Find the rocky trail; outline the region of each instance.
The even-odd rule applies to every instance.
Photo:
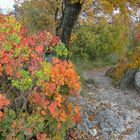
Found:
[[[112,86],[112,82],[110,78],[105,76],[105,74],[107,70],[107,68],[103,68],[105,69],[101,69],[85,71],[83,74],[84,79],[87,81],[90,79],[95,81],[95,83],[88,83],[86,84],[87,92],[83,93],[83,95],[80,99],[79,105],[80,103],[81,107],[81,119],[74,130],[70,133],[71,138],[69,139],[74,140],[140,140],[140,94],[139,94],[133,89],[126,90],[122,90],[118,88]]]

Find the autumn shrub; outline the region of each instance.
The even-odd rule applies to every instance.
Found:
[[[13,16],[6,16],[0,15],[0,82],[0,89],[1,93],[0,96],[1,114],[2,112],[0,123],[0,138],[3,139],[26,140],[31,139],[44,140],[48,139],[57,140],[63,140],[65,135],[66,130],[74,125],[79,119],[79,105],[75,102],[71,102],[71,97],[79,98],[78,92],[80,85],[74,64],[69,61],[63,60],[58,58],[64,58],[67,56],[68,52],[63,43],[59,39],[58,37],[52,35],[46,31],[35,33],[36,34],[27,35],[28,31],[20,26]]]
[[[137,47],[131,51],[127,52],[120,60],[116,67],[115,68],[114,72],[112,74],[112,78],[114,79],[114,83],[118,83],[123,78],[125,73],[126,73],[127,70],[132,69],[138,69],[140,66],[140,47]]]

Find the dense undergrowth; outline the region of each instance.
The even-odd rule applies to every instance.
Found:
[[[28,140],[32,139],[43,140],[49,139],[56,140],[64,140],[66,130],[74,125],[79,119],[79,107],[76,102],[70,102],[70,96],[79,97],[78,91],[80,87],[79,79],[74,66],[71,61],[66,61],[65,58],[67,56],[68,52],[63,43],[56,36],[52,36],[49,32],[45,31],[36,33],[35,34],[27,35],[28,31],[22,27],[15,19],[13,16],[9,15],[6,16],[0,15],[0,82],[0,110],[1,108],[0,116],[0,139],[3,140],[7,139],[8,140],[12,139],[15,140]]]
[[[127,38],[125,35],[125,30],[126,30],[125,26],[124,26],[119,23],[110,24],[106,21],[103,21],[103,22],[95,24],[89,25],[81,25],[75,29],[75,31],[72,36],[72,43],[71,52],[72,56],[71,57],[73,61],[81,66],[84,64],[86,68],[90,68],[91,66],[96,67],[102,67],[110,65],[113,65],[117,63],[119,59],[123,54],[126,50]]]

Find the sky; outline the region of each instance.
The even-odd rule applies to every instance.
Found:
[[[5,9],[13,9],[14,1],[15,0],[0,0],[0,8]]]

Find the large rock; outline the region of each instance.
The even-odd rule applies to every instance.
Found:
[[[120,88],[123,89],[127,89],[132,86],[134,85],[135,73],[136,75],[137,70],[135,69],[131,69],[127,71],[125,75],[120,84]]]
[[[140,71],[138,71],[135,75],[135,81],[134,84],[135,82],[135,87],[138,92],[140,93]]]

